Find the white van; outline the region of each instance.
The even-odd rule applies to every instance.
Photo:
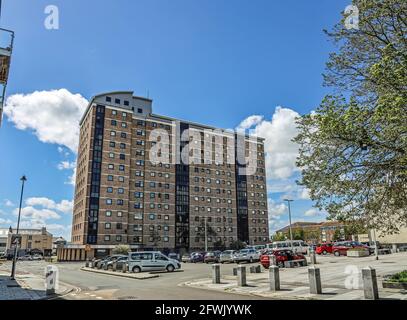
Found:
[[[306,243],[302,240],[293,240],[291,246],[291,242],[292,241],[289,240],[285,241],[276,241],[271,244],[267,244],[267,248],[275,250],[291,250],[291,249],[296,253],[308,254],[309,247],[307,243]]]
[[[182,268],[180,264],[177,260],[171,259],[164,255],[158,251],[145,251],[143,252],[130,252],[128,260],[129,271],[136,273],[144,271],[162,271],[166,270],[169,272]]]

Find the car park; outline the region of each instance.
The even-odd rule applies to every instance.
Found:
[[[241,249],[240,251],[236,252],[233,256],[233,261],[236,263],[244,262],[244,261],[252,263],[260,260],[260,254],[254,249]]]
[[[17,261],[18,260],[23,261],[32,261],[33,259],[31,255],[26,255],[22,256],[18,257]]]
[[[190,262],[192,263],[196,263],[203,262],[204,260],[204,255],[203,253],[195,252],[191,254],[190,258]]]
[[[307,243],[302,240],[294,240],[292,241],[288,240],[286,241],[276,241],[271,244],[267,244],[267,248],[269,249],[278,250],[292,250],[296,253],[298,253],[307,254],[309,250],[309,247]]]
[[[267,269],[270,267],[270,255],[274,255],[276,258],[276,262],[277,266],[281,268],[285,266],[285,262],[288,261],[298,261],[300,265],[305,266],[307,265],[307,261],[304,255],[299,253],[295,253],[291,250],[277,250],[269,249],[262,254],[260,258],[260,262],[263,267]]]
[[[111,255],[113,256],[109,256],[102,260],[98,262],[96,266],[99,268],[103,268],[106,265],[111,262],[112,263],[116,261],[118,259],[122,257],[128,257],[124,255]]]
[[[334,243],[333,248],[332,246],[332,251],[335,256],[347,255],[347,251],[350,249],[355,248],[364,248],[370,252],[369,247],[358,242],[354,241],[341,241],[343,242],[338,242]]]
[[[237,253],[239,251],[233,250],[226,250],[222,252],[219,257],[219,262],[223,264],[224,263],[233,263],[233,255]]]
[[[333,252],[332,249],[332,244],[330,243],[321,243],[323,244],[319,244],[316,246],[315,253],[321,255],[321,254],[324,255],[331,254]]]
[[[164,255],[160,252],[156,251],[147,251],[143,252],[130,252],[128,258],[128,262],[129,270],[135,273],[138,273],[144,271],[165,271],[172,272],[177,269],[181,269],[181,265],[179,261],[171,259]]]

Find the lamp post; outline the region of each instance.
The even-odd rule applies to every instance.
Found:
[[[204,217],[205,229],[205,252],[208,252],[208,246],[207,231],[207,216]]]
[[[22,181],[22,185],[21,190],[19,208],[18,217],[16,235],[15,240],[16,238],[16,243],[15,243],[13,259],[11,275],[11,280],[15,280],[15,271],[17,259],[18,249],[20,242],[18,235],[19,235],[19,228],[21,213],[22,203],[23,197],[25,180],[26,181],[28,180],[24,174],[20,179]]]
[[[291,248],[293,251],[293,235],[292,230],[291,213],[291,208],[290,203],[294,201],[295,200],[285,199],[283,200],[286,201],[288,205],[289,219],[289,228]]]

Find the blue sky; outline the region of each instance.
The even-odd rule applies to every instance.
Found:
[[[250,118],[260,134],[271,136],[270,150],[281,151],[280,157],[271,157],[270,197],[273,230],[286,224],[286,208],[281,205],[281,199],[287,195],[294,197],[293,214],[295,220],[321,220],[325,215],[309,211],[313,204],[307,199],[306,192],[295,187],[294,181],[299,175],[292,163],[295,146],[285,150],[285,141],[293,132],[292,115],[307,113],[318,105],[328,90],[322,86],[322,73],[329,53],[334,49],[322,31],[338,22],[344,9],[351,2],[339,0],[298,1],[184,0],[119,0],[115,1],[95,0],[80,1],[44,0],[4,0],[1,27],[15,30],[15,48],[7,93],[9,97],[9,111],[0,130],[0,150],[4,151],[0,159],[0,226],[7,227],[16,220],[13,213],[18,203],[20,185],[19,178],[23,173],[28,176],[25,198],[29,199],[23,220],[27,227],[45,223],[57,234],[68,236],[72,217],[66,201],[72,201],[73,187],[69,182],[75,157],[74,144],[66,142],[67,138],[44,130],[46,114],[33,114],[32,110],[50,110],[52,103],[43,100],[52,95],[63,96],[59,111],[46,121],[60,122],[70,140],[75,139],[74,129],[83,102],[68,96],[76,93],[87,99],[98,93],[117,90],[134,90],[137,95],[147,95],[154,100],[154,112],[220,127],[233,128],[250,116],[257,115],[262,117]],[[44,25],[46,7],[51,4],[59,8],[59,30],[47,30]],[[41,97],[30,95],[36,91],[43,92]],[[10,111],[17,106],[21,112]],[[31,112],[27,111],[27,103],[31,106]],[[280,164],[286,157],[288,164]]]

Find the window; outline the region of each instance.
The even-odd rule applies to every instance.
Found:
[[[104,237],[104,241],[110,241],[110,235],[105,235]]]
[[[119,182],[124,182],[125,180],[125,178],[123,176],[119,176],[118,178]]]
[[[121,138],[126,138],[127,137],[126,133],[122,132],[121,134]]]
[[[106,180],[111,181],[115,180],[113,179],[115,178],[111,175],[108,175],[108,179]]]
[[[109,153],[109,158],[114,158],[115,157],[114,153]]]
[[[117,121],[115,120],[111,120],[111,124],[112,126],[116,126],[117,125]]]
[[[117,235],[116,237],[116,241],[119,242],[123,241],[122,240],[122,236],[121,235]]]
[[[119,155],[120,159],[121,160],[125,160],[125,154],[121,154]]]
[[[124,143],[120,143],[120,149],[126,149],[126,144]]]
[[[116,132],[115,131],[111,131],[110,134],[112,136],[116,136]]]
[[[124,99],[124,104],[125,106],[129,106],[129,101],[125,100]]]
[[[108,205],[112,205],[112,199],[106,199],[106,204]]]
[[[155,220],[155,214],[149,214],[149,220]]]
[[[125,169],[124,165],[119,165],[119,171],[125,171]]]
[[[112,216],[112,212],[110,211],[106,211],[106,217],[111,217]]]
[[[114,168],[114,164],[108,164],[108,169],[113,170]]]
[[[117,223],[116,225],[116,229],[121,230],[122,228],[122,223]]]
[[[143,113],[143,110],[140,108],[137,109],[138,113]]]
[[[168,236],[164,236],[163,239],[164,242],[169,242],[169,237]]]
[[[105,223],[105,229],[111,229],[111,223]]]
[[[120,99],[117,99],[116,97],[115,102],[116,104],[120,104],[121,103]]]
[[[117,115],[117,111],[116,110],[112,110],[112,115]],[[111,99],[112,98],[108,97],[110,100],[109,102],[111,102]]]
[[[107,193],[112,193],[113,192],[113,188],[112,187],[108,187],[107,189]]]
[[[127,123],[123,122],[121,123],[121,127],[126,128],[127,128]]]
[[[125,202],[121,199],[118,199],[117,201],[117,205],[118,205],[122,206],[124,203]]]
[[[124,189],[122,188],[118,188],[118,194],[124,194]]]

